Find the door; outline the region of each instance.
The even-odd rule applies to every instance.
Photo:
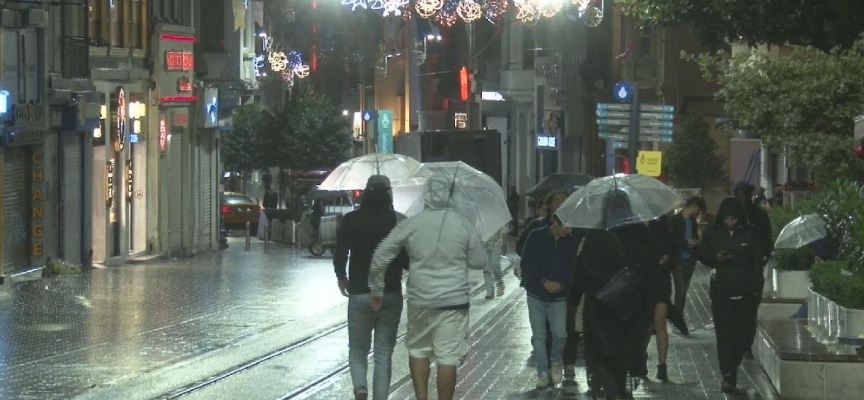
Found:
[[[183,245],[183,192],[182,177],[183,145],[184,135],[180,134],[173,134],[170,140],[168,159],[169,164],[168,169],[168,222],[169,252],[172,256],[181,254]]]
[[[30,259],[29,254],[30,239],[28,232],[30,221],[29,207],[30,203],[30,187],[27,173],[30,168],[30,147],[5,148],[3,179],[4,233],[3,231],[4,248],[3,259],[4,271],[9,272],[29,266]]]
[[[83,136],[79,133],[66,134],[63,138],[62,163],[63,167],[61,171],[62,176],[61,201],[62,224],[63,228],[62,237],[62,258],[69,262],[78,264],[84,262],[82,255],[83,251],[82,244],[84,239],[83,224],[84,211],[83,192],[84,182],[83,143]]]

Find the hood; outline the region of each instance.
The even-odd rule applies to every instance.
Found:
[[[746,219],[745,211],[739,201],[733,197],[726,197],[721,203],[715,218],[714,225],[725,228],[724,219],[728,216],[736,216],[739,221],[739,227]]]
[[[749,197],[752,196],[755,187],[747,181],[740,181],[734,185],[733,190],[733,195],[739,191],[741,191]]]
[[[450,179],[440,176],[432,176],[427,179],[424,195],[425,209],[430,210],[435,210],[447,208],[450,199],[454,181]]]

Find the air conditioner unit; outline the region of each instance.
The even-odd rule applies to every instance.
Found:
[[[30,27],[41,28],[47,28],[49,21],[49,15],[48,10],[42,9],[29,9],[26,13],[26,25]]]

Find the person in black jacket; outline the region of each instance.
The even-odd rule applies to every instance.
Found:
[[[517,254],[521,257],[524,246],[529,234],[534,230],[539,228],[548,226],[549,217],[557,211],[558,207],[566,200],[569,195],[566,191],[552,191],[543,200],[541,207],[543,210],[543,214],[539,217],[526,221],[526,225],[517,240],[516,247]]]
[[[710,284],[710,293],[720,369],[723,379],[721,389],[725,392],[734,392],[737,385],[737,371],[746,351],[752,343],[751,332],[755,331],[757,320],[757,313],[764,283],[762,247],[755,228],[747,223],[745,210],[735,198],[726,198],[722,202],[716,215],[715,223],[706,229],[699,247],[698,256],[700,262],[713,269]]]
[[[385,176],[376,175],[369,178],[360,208],[345,215],[339,230],[334,258],[334,266],[340,292],[348,299],[349,367],[356,399],[366,399],[368,395],[367,382],[368,356],[374,330],[375,334],[374,350],[373,399],[386,399],[389,393],[391,377],[391,361],[403,305],[401,286],[402,269],[408,269],[408,258],[404,250],[389,266],[385,275],[385,291],[382,307],[376,312],[370,308],[370,290],[368,286],[368,278],[372,256],[378,245],[404,217],[393,210],[389,179]],[[349,262],[350,252],[350,267],[346,275],[346,266]]]
[[[686,297],[697,261],[696,252],[700,236],[696,217],[705,210],[705,203],[699,196],[692,196],[686,200],[683,208],[669,219],[668,226],[668,235],[672,248],[670,260],[674,285],[674,306],[683,317],[685,310]]]

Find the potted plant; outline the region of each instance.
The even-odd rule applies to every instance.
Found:
[[[805,299],[808,295],[808,290],[811,285],[809,274],[810,269],[815,261],[815,252],[811,247],[806,246],[798,249],[780,249],[775,251],[772,259],[773,265],[772,276],[773,274],[773,288],[777,297],[784,298]]]

